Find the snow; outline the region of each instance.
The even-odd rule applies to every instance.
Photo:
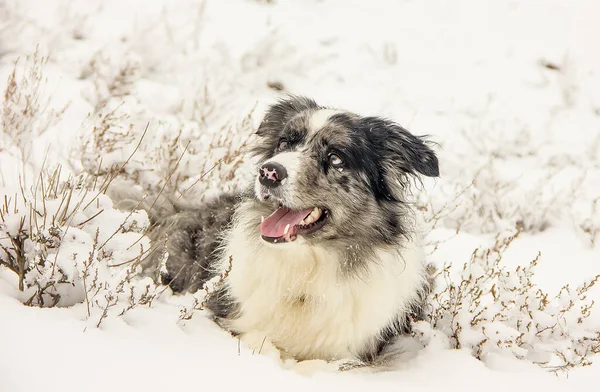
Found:
[[[593,37],[600,36],[597,1],[459,1],[309,0],[302,2],[246,0],[130,0],[72,0],[57,2],[22,0],[0,4],[0,90],[4,92],[17,59],[15,82],[24,93],[20,99],[4,100],[0,141],[0,245],[11,247],[8,236],[19,232],[22,218],[33,237],[24,242],[27,261],[37,266],[25,276],[26,291],[19,292],[17,274],[0,265],[0,391],[145,390],[220,388],[391,390],[580,390],[600,383],[600,359],[590,356],[593,365],[553,373],[534,363],[546,360],[557,349],[573,354],[574,342],[600,330],[600,311],[596,310],[580,324],[576,321],[587,303],[600,300],[600,287],[592,286],[583,299],[576,288],[600,273],[600,58]],[[438,293],[449,280],[458,284],[465,276],[462,267],[476,254],[521,230],[502,255],[493,279],[475,287],[505,287],[498,295],[519,305],[506,308],[499,320],[490,320],[502,308],[484,293],[481,305],[465,303],[455,320],[438,308],[439,326],[418,325],[425,348],[389,372],[360,369],[338,373],[333,364],[281,362],[270,349],[259,355],[247,350],[193,306],[202,301],[202,294],[178,296],[140,276],[137,257],[153,246],[143,232],[148,223],[146,214],[117,212],[108,196],[98,193],[111,168],[122,168],[120,175],[136,181],[142,191],[158,191],[165,184],[199,200],[233,188],[251,174],[239,156],[266,108],[280,93],[267,86],[279,82],[291,93],[308,95],[325,105],[390,117],[417,134],[428,134],[438,144],[441,178],[425,182],[417,199],[429,231],[426,238],[428,260],[441,270],[451,262],[447,275],[438,277]],[[537,303],[534,293],[539,289],[554,297],[567,283],[571,290],[542,310],[532,309],[531,318],[544,327],[552,325],[573,300],[576,305],[561,316],[558,331],[522,335],[516,320],[528,320],[519,306]],[[24,307],[41,283],[59,279],[57,308]],[[57,182],[69,181],[70,187],[53,190],[39,185],[40,172],[47,184],[57,163],[63,165]],[[481,343],[484,336],[497,332],[500,339],[527,339],[527,345]],[[461,331],[462,348],[454,350],[450,330],[456,321],[467,327]],[[486,275],[486,263],[472,263],[466,273],[476,277]],[[508,288],[520,289],[528,276],[533,285],[529,295],[514,295]],[[24,113],[27,92],[38,98],[37,111]],[[468,328],[475,308],[490,319]],[[89,193],[89,174],[100,171],[102,177]],[[38,88],[22,81],[28,74],[41,76]],[[526,268],[540,253],[532,276]],[[48,219],[38,217],[42,208]]]
[[[184,327],[177,325],[177,315],[169,311],[165,303],[137,315],[133,319],[123,318],[112,320],[100,329],[86,328],[81,322],[81,309],[55,309],[46,312],[33,308],[23,308],[21,304],[2,295],[0,302],[4,314],[20,316],[2,327],[7,336],[23,336],[22,340],[0,358],[3,371],[2,383],[3,390],[16,392],[42,389],[100,391],[110,388],[120,390],[132,389],[153,391],[184,388],[252,388],[302,390],[308,388],[326,390],[343,387],[349,390],[362,390],[369,388],[392,390],[407,388],[418,390],[475,390],[484,385],[490,390],[504,390],[514,384],[513,376],[519,378],[519,388],[547,388],[551,390],[568,390],[569,382],[545,374],[532,365],[516,364],[501,358],[494,358],[487,367],[463,351],[451,351],[431,346],[415,360],[396,372],[379,374],[321,373],[308,377],[283,369],[271,358],[242,350],[238,353],[237,342],[205,318],[198,317]],[[32,325],[43,325],[43,333],[39,328],[31,330]],[[38,366],[31,362],[37,357],[41,357]],[[68,348],[56,351],[58,347]]]

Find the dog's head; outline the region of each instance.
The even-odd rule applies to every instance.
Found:
[[[270,106],[257,132],[259,140],[252,151],[259,161],[254,190],[264,217],[260,227],[263,240],[272,243],[295,242],[300,236],[310,243],[339,240],[347,246],[359,245],[357,237],[374,244],[395,243],[399,236],[407,232],[403,219],[407,211],[403,202],[409,176],[439,176],[437,157],[424,141],[393,122],[377,117],[362,117],[352,113],[320,107],[312,100],[300,97],[292,97]]]

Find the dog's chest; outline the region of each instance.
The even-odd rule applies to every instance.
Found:
[[[231,321],[230,328],[242,334],[261,334],[285,353],[298,359],[333,359],[355,357],[377,339],[377,335],[405,309],[418,288],[420,278],[418,269],[413,270],[390,255],[377,263],[372,263],[372,269],[359,276],[343,276],[339,270],[340,262],[335,255],[320,249],[304,247],[282,250],[265,246],[246,244],[245,247],[229,247],[228,251],[233,257],[233,267],[228,277],[228,286],[235,299],[240,305],[241,312],[238,318]]]
[[[232,322],[232,328],[242,333],[263,334],[265,338],[283,351],[297,358],[304,359],[338,357],[350,357],[361,339],[354,330],[362,328],[352,312],[360,313],[360,304],[348,293],[344,284],[336,282],[335,276],[328,277],[329,272],[318,268],[308,268],[302,272],[292,268],[270,268],[268,275],[256,276],[259,268],[255,266],[252,271],[248,270],[238,276],[231,274],[230,287],[242,310],[240,317]],[[295,261],[289,260],[280,260],[284,263]]]

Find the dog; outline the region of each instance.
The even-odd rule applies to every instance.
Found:
[[[385,353],[398,337],[410,333],[410,320],[421,319],[429,284],[416,217],[408,199],[412,179],[439,176],[438,159],[425,138],[415,136],[396,123],[380,117],[364,117],[350,112],[323,107],[308,97],[288,96],[269,107],[256,133],[257,140],[250,153],[258,162],[253,183],[238,194],[225,194],[200,206],[187,203],[152,203],[150,239],[162,245],[144,261],[144,270],[149,270],[176,292],[195,292],[216,275],[223,277],[221,284],[208,298],[207,304],[216,322],[258,352],[266,342],[278,348],[282,356],[299,360],[354,360],[370,364]]]

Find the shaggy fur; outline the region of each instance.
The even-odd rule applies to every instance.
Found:
[[[271,106],[257,132],[259,139],[252,152],[259,162],[253,189],[238,195],[227,195],[199,207],[174,203],[151,215],[154,226],[150,233],[152,240],[165,243],[146,259],[144,268],[176,291],[196,291],[207,280],[232,265],[222,288],[212,295],[208,304],[219,324],[241,337],[247,345],[258,350],[267,342],[280,349],[283,355],[297,359],[351,359],[372,362],[382,355],[398,336],[410,331],[410,318],[418,318],[428,289],[427,277],[414,216],[405,198],[411,177],[439,175],[437,158],[425,142],[389,120],[323,108],[310,99],[293,97]],[[294,212],[318,207],[322,214],[309,231],[292,225],[290,234],[275,238],[261,221],[282,206]]]

